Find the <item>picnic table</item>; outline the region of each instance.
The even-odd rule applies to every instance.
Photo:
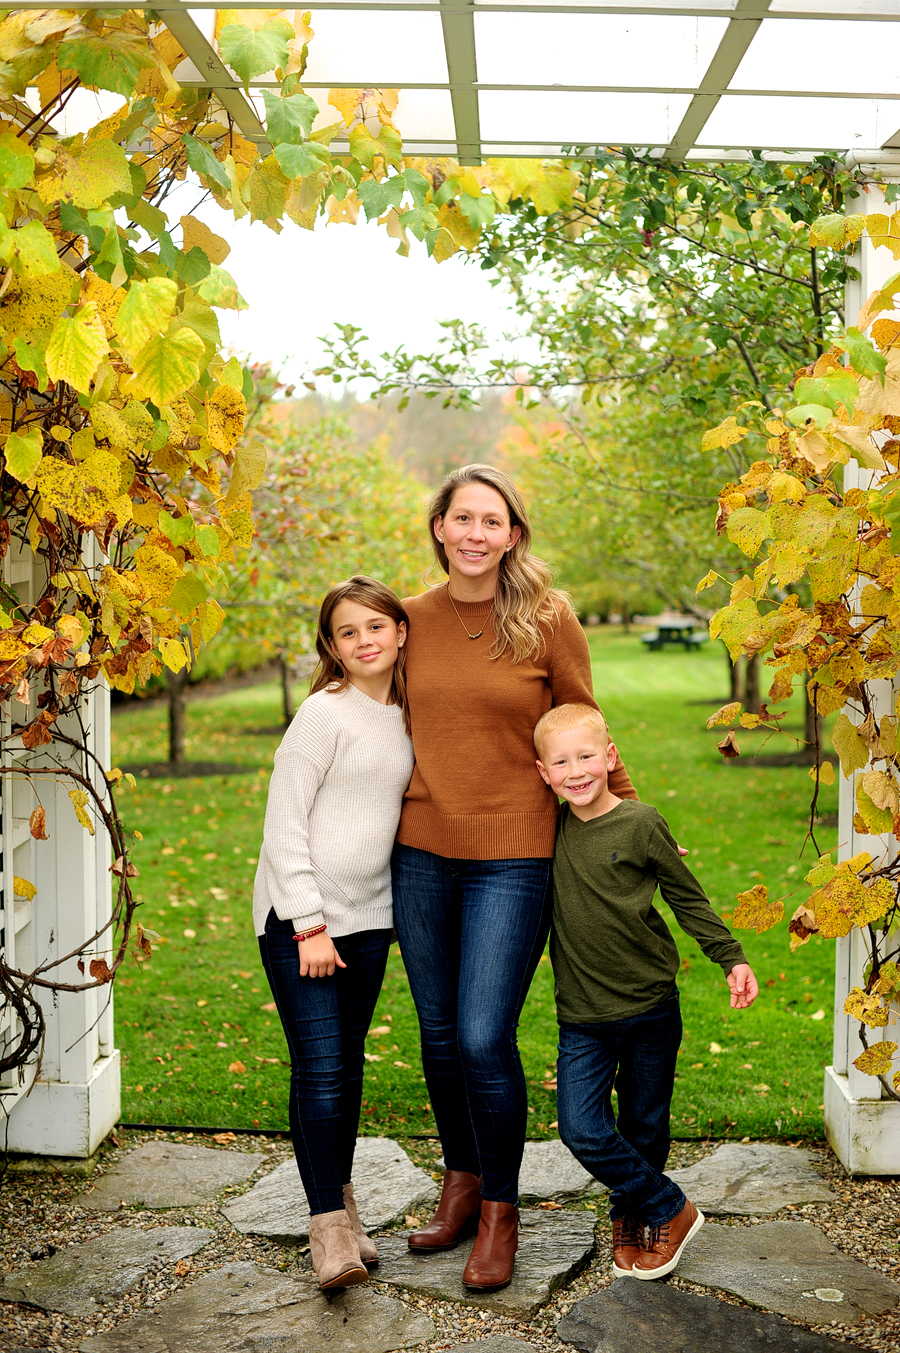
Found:
[[[659,620],[657,629],[641,636],[641,642],[647,646],[649,650],[658,650],[670,644],[680,644],[687,650],[699,648],[706,640],[708,636],[706,629],[696,619],[689,617],[676,617]]]

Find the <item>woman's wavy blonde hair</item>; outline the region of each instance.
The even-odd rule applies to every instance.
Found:
[[[404,623],[409,632],[409,617],[396,594],[383,583],[365,575],[355,575],[330,589],[320,607],[315,641],[319,659],[310,679],[310,695],[327,688],[336,694],[348,687],[349,678],[332,650],[332,618],[337,607],[344,600],[355,602],[390,618],[397,624]],[[401,707],[406,732],[411,734],[405,674],[406,645],[400,648],[393,675],[392,692],[394,702]]]
[[[434,496],[429,509],[429,530],[436,559],[443,571],[450,574],[446,552],[435,531],[435,519],[446,515],[457,491],[469,483],[479,483],[495,490],[503,497],[509,511],[511,524],[520,528],[520,538],[502,558],[494,601],[494,625],[496,637],[491,649],[491,658],[498,658],[509,651],[515,664],[537,656],[545,646],[541,627],[555,620],[562,609],[571,606],[567,594],[552,587],[552,574],[547,564],[531,553],[532,531],[523,499],[515,485],[505,473],[487,464],[472,464],[451,472]]]

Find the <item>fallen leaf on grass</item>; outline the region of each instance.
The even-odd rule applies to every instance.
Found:
[[[237,1141],[237,1137],[235,1133],[228,1131],[224,1131],[219,1133],[213,1134],[212,1140],[222,1145],[226,1145]]]
[[[246,1066],[241,1061],[237,1060],[228,1065],[228,1069],[229,1073],[236,1074],[244,1074],[246,1071]]]

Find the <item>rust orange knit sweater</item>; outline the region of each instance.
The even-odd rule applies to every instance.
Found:
[[[537,720],[553,706],[571,702],[597,704],[593,699],[588,644],[576,617],[568,608],[545,631],[545,648],[538,656],[516,664],[508,655],[490,659],[493,640],[492,603],[456,603],[458,617],[451,606],[446,585],[403,601],[410,618],[406,673],[416,765],[404,800],[397,841],[450,858],[483,860],[552,857],[559,802],[537,773],[532,736]],[[609,778],[612,792],[623,799],[638,797],[620,760]],[[459,618],[473,635],[485,625],[481,638],[471,640]]]

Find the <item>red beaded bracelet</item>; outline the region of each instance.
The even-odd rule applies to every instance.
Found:
[[[327,928],[327,924],[323,924],[308,931],[295,934],[293,938],[296,942],[301,942],[316,935],[326,932]]]

